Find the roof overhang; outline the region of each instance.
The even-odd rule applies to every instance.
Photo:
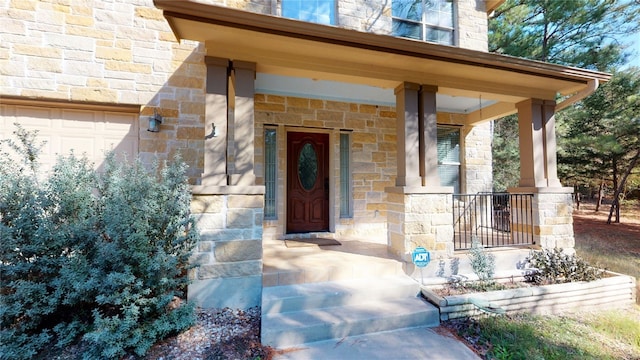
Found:
[[[507,0],[485,0],[485,7],[487,14],[489,14],[496,10],[500,5],[506,1]]]
[[[589,87],[589,83],[609,81],[611,74],[529,60],[508,56],[447,46],[305,22],[190,1],[154,0],[155,5],[162,10],[177,38],[204,42],[207,55],[256,63],[256,70],[260,73],[353,83],[392,89],[404,82],[438,86],[438,93],[493,101],[496,112],[492,118],[490,108],[482,115],[475,114],[475,120],[469,119],[469,124],[488,120],[515,112],[515,103],[531,98],[555,100],[558,94],[565,96],[577,93]]]

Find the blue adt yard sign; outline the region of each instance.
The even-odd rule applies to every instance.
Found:
[[[414,264],[418,267],[425,267],[429,264],[430,260],[430,254],[425,248],[421,247],[418,247],[413,251],[412,256],[412,260]]]

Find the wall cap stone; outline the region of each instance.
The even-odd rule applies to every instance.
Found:
[[[197,195],[265,195],[265,186],[209,186],[195,185],[191,186],[191,190],[192,194]]]
[[[571,194],[575,190],[571,187],[515,187],[513,188],[508,188],[507,192],[511,194],[522,194],[520,193],[529,194]]]
[[[454,194],[454,187],[442,186],[429,186],[425,187],[421,186],[397,186],[393,187],[385,187],[385,192],[389,193],[408,194]]]

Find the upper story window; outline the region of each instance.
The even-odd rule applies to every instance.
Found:
[[[393,29],[393,35],[403,37],[442,44],[450,45],[454,45],[454,4],[453,0],[393,0],[392,5]]]
[[[282,16],[289,18],[329,25],[335,25],[336,14],[336,0],[282,0]]]

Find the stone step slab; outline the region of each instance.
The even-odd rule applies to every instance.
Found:
[[[322,308],[282,313],[267,314],[262,316],[262,343],[279,349],[330,339],[339,339],[350,336],[424,326],[439,326],[439,313],[436,308],[418,297],[405,298],[372,300],[353,305]]]
[[[285,348],[323,340],[338,339],[350,336],[424,326],[439,326],[439,312],[437,308],[420,297],[420,285],[408,276],[392,276],[371,279],[356,279],[328,282],[269,287],[263,289],[262,306],[262,343],[277,348]]]
[[[308,283],[264,288],[262,298],[262,314],[269,314],[290,312],[355,304],[361,303],[369,300],[380,299],[408,298],[415,297],[420,293],[420,285],[412,279],[406,276],[393,276],[391,277],[337,281],[318,283]]]

